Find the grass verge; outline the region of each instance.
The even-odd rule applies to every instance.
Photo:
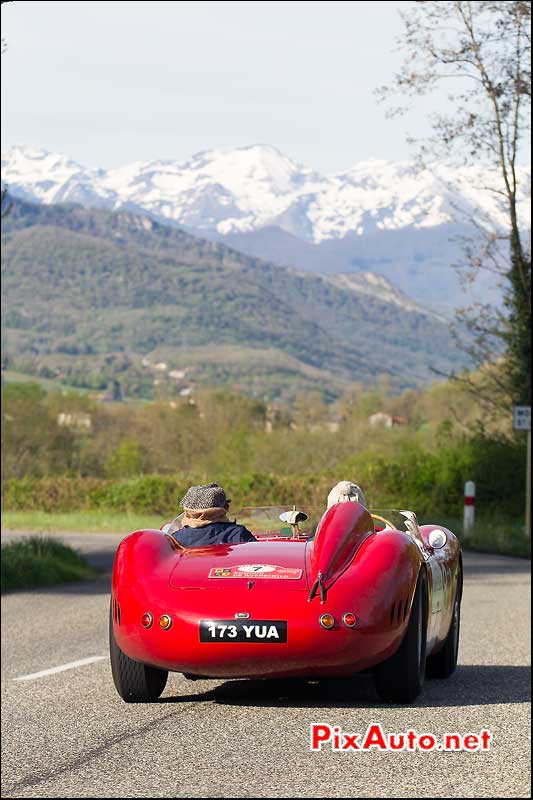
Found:
[[[2,528],[7,529],[47,533],[52,532],[106,532],[126,535],[127,533],[144,528],[154,528],[159,529],[162,524],[171,520],[173,514],[166,519],[158,515],[121,512],[89,511],[65,512],[7,511],[2,513],[1,518]]]
[[[464,533],[462,520],[456,519],[439,520],[439,522],[457,535],[463,549],[492,554],[496,554],[527,558],[531,558],[531,539],[525,535],[523,521],[500,519],[496,517],[487,518],[479,517],[476,521],[474,528],[468,534]]]
[[[68,582],[82,580],[94,577],[98,574],[96,570],[85,562],[72,548],[51,538],[34,536],[27,539],[2,545],[1,550],[1,593],[19,590],[50,586]]]

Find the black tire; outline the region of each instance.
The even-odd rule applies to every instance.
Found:
[[[428,657],[427,662],[427,678],[446,679],[456,670],[458,656],[460,625],[460,610],[462,590],[462,576],[461,574],[456,590],[451,623],[450,628],[442,648],[436,653]]]
[[[158,699],[165,687],[169,672],[145,665],[130,658],[121,650],[115,640],[112,618],[110,614],[109,631],[110,659],[113,680],[118,693],[125,702],[133,703],[152,702]]]
[[[420,693],[424,684],[426,657],[427,611],[426,605],[427,599],[426,580],[425,573],[421,572],[418,579],[409,621],[405,636],[397,652],[386,661],[379,665],[375,672],[375,684],[380,697],[387,702],[394,703],[409,703],[414,701]]]

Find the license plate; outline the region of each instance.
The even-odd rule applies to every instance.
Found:
[[[201,620],[199,625],[200,641],[214,643],[228,642],[245,643],[249,642],[258,643],[287,643],[287,622],[276,620],[249,620],[245,621],[227,620]]]

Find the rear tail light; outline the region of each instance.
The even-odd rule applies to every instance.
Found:
[[[330,629],[334,627],[335,623],[335,619],[332,614],[327,613],[319,616],[319,623],[322,627],[326,629]]]
[[[141,623],[144,628],[149,628],[151,627],[153,623],[153,619],[152,615],[148,612],[147,612],[142,615],[141,619]]]
[[[160,617],[159,621],[159,625],[163,630],[167,630],[171,627],[172,623],[172,619],[170,615],[165,614]]]
[[[352,612],[346,612],[343,616],[343,623],[348,627],[355,627],[356,623],[357,623],[357,619],[354,613]]]

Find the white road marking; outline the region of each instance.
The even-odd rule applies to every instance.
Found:
[[[105,659],[107,656],[95,656],[71,662],[55,667],[30,674],[14,678],[13,680],[19,681],[36,679],[75,668],[93,663]]]

